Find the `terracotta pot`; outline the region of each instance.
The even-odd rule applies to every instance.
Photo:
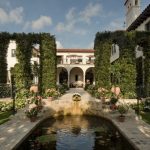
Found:
[[[118,116],[118,121],[120,122],[124,122],[125,120],[125,116]]]
[[[33,122],[35,122],[37,119],[37,117],[30,117],[30,121]]]
[[[47,97],[48,100],[52,101],[53,99],[53,97]]]
[[[111,110],[116,110],[117,108],[118,107],[114,104],[111,104],[110,107]]]
[[[43,106],[41,105],[39,105],[38,108],[39,111],[42,110]]]
[[[115,87],[114,85],[111,89],[112,94],[113,92],[117,97],[120,93],[120,87]]]
[[[30,92],[37,93],[38,93],[38,86],[36,85],[34,85],[30,87]]]

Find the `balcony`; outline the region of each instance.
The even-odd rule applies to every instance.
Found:
[[[82,61],[82,59],[71,59],[70,62],[70,64],[83,64]]]
[[[87,63],[85,64],[94,64],[94,60],[89,60],[85,62]]]

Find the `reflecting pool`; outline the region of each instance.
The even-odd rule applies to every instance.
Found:
[[[17,149],[18,150],[134,150],[134,149],[127,141],[117,130],[108,120],[103,119],[99,117],[87,116],[60,116],[62,117],[54,118],[50,118],[42,122],[30,135]]]

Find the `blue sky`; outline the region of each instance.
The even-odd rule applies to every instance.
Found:
[[[0,0],[0,31],[15,32],[49,32],[55,36],[59,47],[70,48],[92,48],[96,32],[101,31],[111,30],[112,31],[120,29],[124,29],[125,13],[124,4],[124,0]],[[149,0],[141,0],[142,10],[149,4]]]

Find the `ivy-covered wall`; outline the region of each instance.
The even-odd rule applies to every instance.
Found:
[[[7,51],[8,45],[10,38],[9,34],[5,32],[1,33],[0,34],[0,84],[5,83],[7,83],[7,59],[6,61]]]
[[[42,92],[45,92],[46,89],[51,88],[56,88],[56,79],[57,69],[56,71],[57,66],[56,62],[57,62],[56,52],[56,48],[55,37],[47,33],[43,33],[42,35],[41,33],[41,71],[40,69],[41,73],[40,80],[41,82]]]
[[[150,34],[147,33],[149,32],[131,32],[118,31],[114,32],[105,32],[101,33],[99,32],[96,34],[94,47],[95,49],[95,55],[96,59],[95,63],[96,81],[96,86],[99,87],[104,87],[108,89],[113,85],[118,86],[121,88],[121,93],[123,97],[128,98],[135,98],[137,93],[137,89],[139,85],[139,81],[142,77],[141,76],[142,74],[137,70],[140,70],[141,64],[139,66],[138,64],[141,60],[135,58],[135,47],[138,45],[142,44],[141,46],[143,47],[145,59],[144,62],[144,73],[145,71],[144,79],[145,85],[144,94],[145,92],[147,96],[150,91],[150,59],[150,38],[149,40]],[[119,46],[120,53],[120,57],[112,63],[110,65],[110,60],[111,46],[114,42],[115,43]]]
[[[109,38],[107,41],[107,37],[108,37],[110,33],[109,32],[107,33],[97,33],[95,41],[95,44],[94,49],[96,50],[95,53],[96,58],[95,59],[95,74],[96,88],[100,87],[109,88],[110,86],[110,60],[109,62],[110,56],[110,52],[111,46]],[[104,37],[106,38],[103,38]]]
[[[16,33],[12,34],[6,33],[0,33],[0,83],[6,83],[7,81],[7,59],[6,61],[7,54],[7,50],[10,39],[15,40],[17,44],[16,55],[18,62],[12,70],[12,74],[13,74],[16,87],[18,89],[22,88],[29,89],[32,83],[32,75],[31,60],[32,54],[33,44],[37,43],[40,44],[40,67],[39,78],[40,76],[39,83],[39,89],[45,90],[45,89],[53,87],[56,87],[56,49],[55,38],[48,33],[42,33],[38,34],[32,33],[27,34],[23,33]]]

